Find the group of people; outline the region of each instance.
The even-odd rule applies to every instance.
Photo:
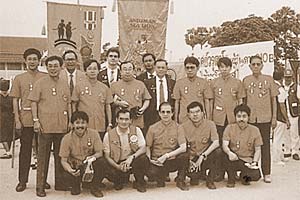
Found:
[[[231,76],[232,62],[228,57],[221,57],[217,63],[221,76],[211,81],[198,77],[199,60],[191,55],[184,60],[185,77],[176,81],[167,76],[168,62],[163,59],[156,59],[152,53],[143,54],[142,60],[146,71],[135,77],[135,65],[131,62],[120,62],[120,54],[117,48],[110,48],[107,53],[107,66],[102,71],[97,60],[87,60],[80,69],[77,54],[71,50],[65,51],[62,56],[49,56],[45,62],[48,74],[37,71],[41,55],[38,50],[32,48],[25,50],[24,55],[27,71],[15,77],[9,96],[13,98],[15,129],[21,131],[20,139],[21,143],[19,158],[19,182],[15,191],[20,192],[25,191],[29,174],[33,138],[38,136],[36,195],[40,197],[46,196],[45,190],[51,187],[47,182],[49,160],[51,149],[54,155],[55,177],[55,190],[64,191],[70,190],[72,195],[80,194],[81,186],[90,188],[91,194],[97,197],[102,197],[102,180],[106,178],[113,183],[116,190],[121,190],[129,181],[129,176],[133,173],[135,180],[132,187],[141,192],[146,192],[147,182],[156,182],[157,187],[165,187],[165,182],[170,180],[169,173],[177,171],[175,181],[178,188],[185,191],[191,186],[198,185],[201,179],[206,180],[206,186],[210,189],[216,189],[214,182],[223,180],[226,172],[228,177],[227,187],[234,188],[238,173],[242,184],[247,185],[262,178],[259,166],[260,160],[264,182],[271,183],[271,170],[270,137],[271,127],[277,132],[289,131],[293,135],[292,146],[284,145],[291,150],[294,160],[299,160],[299,97],[293,85],[287,79],[287,70],[276,84],[272,77],[261,73],[263,66],[262,59],[256,55],[251,57],[249,66],[252,73],[241,81]],[[280,146],[283,139],[278,139],[276,144]],[[273,134],[275,139],[284,133]],[[91,179],[87,176],[87,171],[91,172]],[[278,122],[281,115],[283,122]],[[189,176],[189,185],[186,183]]]

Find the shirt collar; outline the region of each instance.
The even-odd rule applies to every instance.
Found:
[[[65,70],[68,76],[72,75],[71,74],[66,68]],[[74,76],[76,73],[77,69],[76,68],[72,74]]]
[[[118,126],[116,127],[116,131],[119,136],[124,135],[125,135],[129,134],[130,130],[129,127],[128,127],[126,132],[124,133],[121,132]]]

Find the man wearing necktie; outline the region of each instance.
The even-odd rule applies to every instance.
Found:
[[[144,66],[144,67],[146,71],[140,74],[136,79],[141,81],[144,82],[145,82],[145,80],[151,79],[155,78],[156,74],[155,68],[155,64],[154,63],[156,59],[154,55],[150,53],[147,53],[143,55],[142,59]]]

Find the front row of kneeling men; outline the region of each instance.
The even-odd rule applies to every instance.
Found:
[[[188,190],[188,186],[185,181],[186,177],[190,177],[190,185],[198,185],[202,173],[206,175],[206,184],[209,189],[216,189],[214,179],[216,171],[215,164],[218,152],[219,140],[215,124],[211,121],[204,118],[203,106],[198,102],[192,102],[186,107],[189,119],[179,126],[173,119],[173,109],[169,103],[165,102],[160,105],[159,110],[160,121],[150,126],[145,139],[140,128],[131,125],[132,118],[130,112],[124,109],[117,112],[116,117],[117,126],[106,133],[102,143],[97,131],[88,128],[89,117],[85,112],[79,111],[74,112],[71,117],[72,129],[62,140],[59,154],[65,173],[64,177],[68,177],[72,195],[80,194],[80,186],[86,161],[91,162],[94,170],[94,175],[90,184],[91,193],[98,198],[103,196],[100,186],[102,180],[106,178],[113,183],[116,190],[121,190],[129,180],[129,175],[133,173],[135,180],[132,186],[140,192],[146,192],[146,185],[145,176],[150,181],[155,181],[158,187],[165,187],[165,180],[169,173],[177,171],[176,186],[182,190]],[[236,123],[229,125],[225,130],[223,137],[223,150],[227,154],[225,163],[228,176],[227,187],[234,187],[236,172],[241,171],[240,177],[242,184],[249,185],[251,181],[256,181],[260,179],[258,164],[260,157],[262,141],[259,131],[255,126],[248,124],[248,119],[251,111],[247,105],[238,105],[234,111]]]

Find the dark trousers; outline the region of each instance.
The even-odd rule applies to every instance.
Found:
[[[146,155],[142,155],[136,158],[135,158],[131,164],[131,170],[127,172],[123,172],[111,166],[107,163],[105,172],[106,176],[105,177],[112,182],[117,185],[123,184],[128,182],[129,177],[132,172],[133,174],[136,182],[140,184],[145,184],[144,175],[145,177],[146,172],[146,168],[149,162],[148,158]]]
[[[263,142],[263,144],[261,147],[261,161],[262,171],[263,175],[269,175],[271,172],[271,164],[270,145],[270,137],[271,123],[253,123],[252,125],[256,126],[259,130],[260,131]]]
[[[165,182],[165,179],[169,172],[173,172],[178,171],[177,180],[178,181],[184,181],[185,179],[187,169],[188,171],[189,163],[189,154],[187,153],[181,153],[183,154],[179,154],[175,159],[166,160],[163,166],[157,166],[151,163],[147,171],[147,176],[158,182]]]
[[[217,152],[216,161],[216,170],[217,175],[222,177],[223,178],[225,173],[224,160],[226,156],[226,154],[223,150],[222,146],[223,142],[223,135],[224,131],[228,124],[227,116],[225,120],[224,126],[222,126],[216,125],[217,129],[217,131],[219,138],[219,145],[220,145],[215,151]]]
[[[99,187],[99,183],[101,183],[105,176],[105,167],[106,161],[104,157],[102,157],[95,160],[92,164],[94,171],[94,175],[90,186],[93,188],[97,189]],[[83,165],[82,164],[79,168],[80,172],[80,176],[77,177],[72,175],[66,171],[63,171],[63,177],[66,182],[73,188],[75,188],[78,190],[80,190],[80,186],[82,179],[83,173],[84,175],[84,170],[85,170]]]
[[[232,161],[230,161],[228,157],[226,157],[225,162],[226,172],[227,170],[228,176],[228,182],[231,183],[235,183],[235,176],[237,171],[241,171],[241,175],[240,176],[242,180],[243,181],[247,182],[252,181],[257,181],[261,178],[260,171],[259,169],[250,169],[246,166],[245,165],[246,162],[242,160]]]
[[[44,134],[39,134],[38,138],[39,146],[38,144],[37,169],[37,181],[36,188],[43,188],[44,186],[45,180],[46,182],[48,172],[51,146],[53,142],[54,152],[55,176],[55,188],[64,188],[65,186],[62,176],[64,170],[63,169],[60,161],[59,152],[61,140],[64,135],[65,134],[59,133],[42,133]]]
[[[206,171],[209,170],[208,174],[206,178],[206,181],[211,183],[214,182],[214,176],[215,178],[217,168],[216,163],[216,159],[218,158],[218,154],[217,154],[216,150],[214,151],[208,155],[206,160],[203,160],[202,164],[201,165],[201,171],[199,172],[187,172],[187,176],[195,180],[199,180],[202,173],[206,174]]]
[[[33,131],[33,127],[24,127],[22,130],[21,136],[20,139],[21,147],[20,145],[19,160],[19,171],[18,178],[20,183],[27,183],[28,181],[28,179],[31,161],[32,147],[33,136],[34,137],[36,137],[36,142],[37,140],[37,134]]]

